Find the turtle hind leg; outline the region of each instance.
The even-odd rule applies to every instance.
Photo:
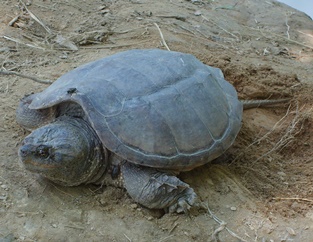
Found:
[[[179,213],[183,212],[187,212],[190,207],[195,203],[196,195],[192,188],[187,184],[178,179],[176,176],[172,176],[152,168],[139,166],[126,161],[121,167],[121,170],[125,187],[130,196],[137,202],[148,208],[161,209],[168,209],[169,213],[175,212]]]

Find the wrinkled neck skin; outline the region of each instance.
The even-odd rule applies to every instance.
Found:
[[[108,162],[108,154],[107,150],[103,148],[101,143],[97,135],[88,122],[81,118],[70,117],[66,116],[61,116],[51,123],[35,130],[28,136],[25,139],[19,150],[19,155],[22,162],[27,170],[41,175],[58,184],[66,186],[74,186],[82,184],[97,183],[102,180],[107,168]]]
[[[121,188],[125,188],[124,183],[123,175],[121,171],[121,167],[125,162],[126,161],[122,158],[113,153],[109,151],[108,150],[109,155],[108,156],[108,167],[106,173],[94,184],[99,185],[112,186]]]

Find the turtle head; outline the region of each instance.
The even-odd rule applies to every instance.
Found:
[[[107,162],[106,153],[103,149],[101,143],[93,130],[83,119],[66,117],[55,120],[56,121],[35,130],[25,138],[22,145],[19,149],[19,156],[26,169],[30,171],[41,175],[58,184],[69,186],[73,186],[86,183],[92,183],[104,174]]]

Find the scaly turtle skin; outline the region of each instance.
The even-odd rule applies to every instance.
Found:
[[[168,208],[170,212],[184,212],[194,203],[196,195],[191,187],[174,176],[180,171],[186,171],[205,164],[221,155],[234,141],[240,129],[243,108],[232,85],[225,81],[222,72],[218,69],[203,64],[192,55],[176,52],[152,49],[150,50],[132,50],[119,53],[79,67],[62,76],[44,91],[23,98],[17,110],[17,120],[19,124],[33,132],[27,136],[19,150],[19,156],[27,169],[60,184],[70,186],[82,184],[104,182],[107,173],[116,173],[116,167],[120,167],[118,175],[122,176],[126,190],[135,201],[149,208]]]

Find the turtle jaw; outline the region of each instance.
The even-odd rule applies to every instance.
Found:
[[[60,169],[60,165],[55,162],[51,162],[50,155],[51,151],[51,147],[42,145],[38,146],[30,144],[23,144],[19,149],[18,154],[20,158],[20,162],[24,165],[26,169],[32,172],[41,173],[44,171],[56,169]],[[40,159],[37,159],[39,155]]]
[[[71,186],[74,185],[79,185],[68,181],[65,176],[61,174],[65,171],[64,164],[53,159],[54,157],[52,151],[52,147],[43,145],[32,144],[26,143],[19,148],[18,154],[21,162],[25,169],[31,172],[31,173],[38,174],[58,184]],[[43,153],[44,150],[50,150],[49,153]]]

